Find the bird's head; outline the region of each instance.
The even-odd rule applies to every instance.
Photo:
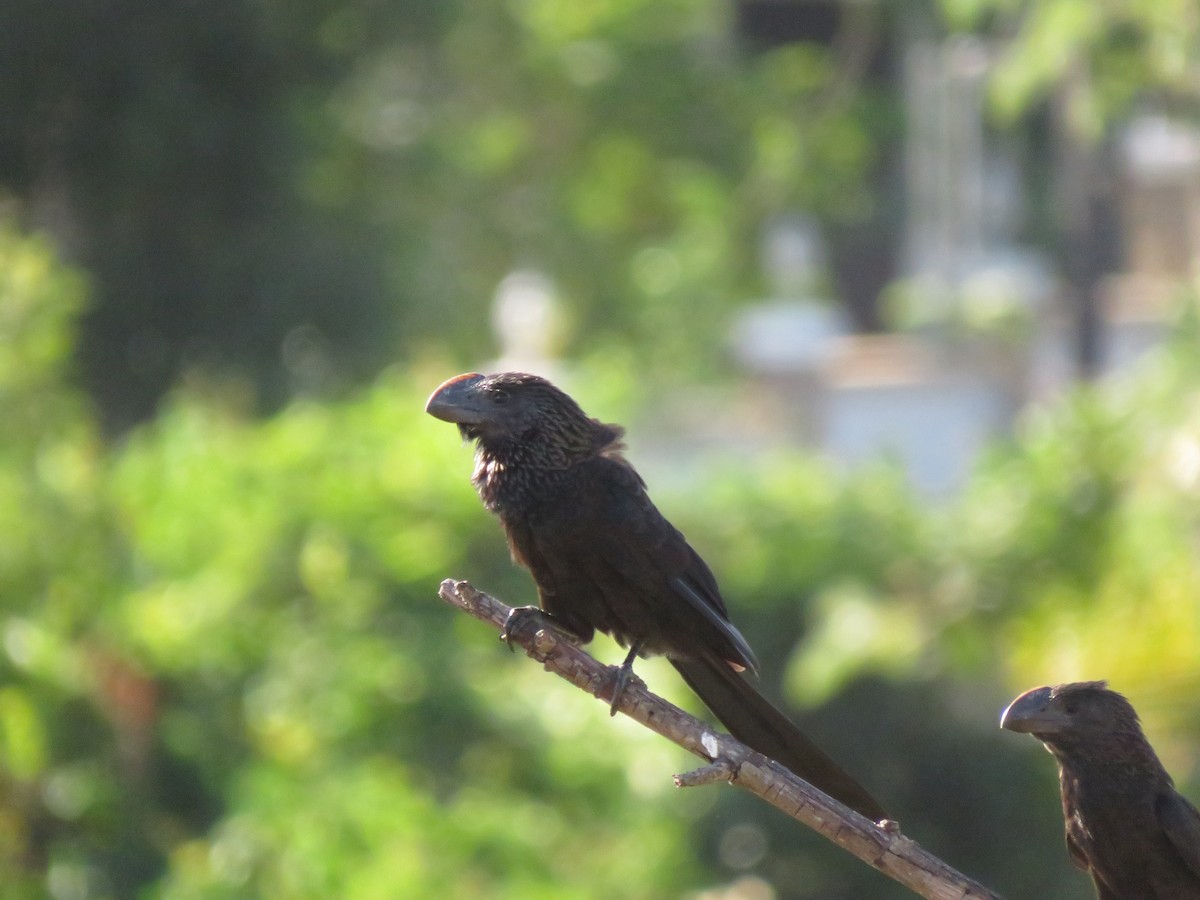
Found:
[[[552,446],[559,456],[588,455],[620,439],[621,429],[589,418],[571,397],[540,376],[515,372],[505,372],[487,376],[476,373],[463,374],[450,379],[436,389],[427,402],[426,411],[436,418],[456,424],[464,438],[477,441],[481,448],[493,449],[519,444],[528,446],[536,443]]]
[[[1090,681],[1035,688],[1020,695],[1003,712],[1000,723],[1003,729],[1030,734],[1052,747],[1060,747],[1082,742],[1096,742],[1124,733],[1141,734],[1137,714],[1124,695],[1108,689],[1105,681]]]

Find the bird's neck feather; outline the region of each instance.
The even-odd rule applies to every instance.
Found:
[[[1149,786],[1157,787],[1171,784],[1172,780],[1148,743],[1141,736],[1121,735],[1126,739],[1106,741],[1103,747],[1094,746],[1065,748],[1050,746],[1049,748],[1060,764],[1060,776],[1064,794],[1077,789],[1080,783],[1099,778],[1111,789],[1126,789],[1134,792],[1143,791]]]
[[[485,505],[493,513],[519,513],[537,497],[544,498],[555,483],[566,478],[575,466],[598,456],[620,454],[622,430],[617,426],[604,424],[595,419],[583,419],[553,421],[552,427],[534,428],[515,438],[480,440],[477,445],[472,481]]]

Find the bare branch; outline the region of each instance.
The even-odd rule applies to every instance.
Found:
[[[627,686],[617,706],[621,712],[708,762],[694,772],[675,776],[676,784],[683,787],[726,781],[751,792],[921,896],[935,900],[1001,900],[1000,896],[961,874],[905,836],[895,821],[874,823],[795,776],[792,772],[650,692],[634,677]],[[607,703],[611,701],[611,668],[599,662],[538,616],[516,618],[508,639],[549,670]],[[439,593],[445,601],[502,630],[512,609],[466,582],[449,580],[442,582]]]

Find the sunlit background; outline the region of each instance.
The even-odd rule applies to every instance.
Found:
[[[765,664],[762,686],[877,795],[913,839],[1009,898],[1091,898],[1092,886],[1066,859],[1053,762],[1032,739],[997,730],[999,709],[1035,684],[1104,677],[1130,697],[1182,791],[1200,798],[1200,11],[1193,0],[585,0],[169,0],[7,0],[0,4],[0,898],[902,898],[906,891],[755,799],[723,786],[677,791],[669,778],[694,760],[497,645],[494,633],[437,600],[440,579],[461,576],[515,605],[534,595],[469,486],[470,454],[453,429],[422,414],[427,393],[457,371],[525,368],[552,376],[596,416],[628,425],[630,454],[660,505],[716,570],[734,617]],[[652,688],[695,709],[668,665],[638,666]],[[597,656],[616,663],[620,650],[598,639]]]

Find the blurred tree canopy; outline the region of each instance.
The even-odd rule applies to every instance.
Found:
[[[1149,102],[1194,115],[1196,101],[1200,95],[1200,11],[1190,0],[1122,0],[1101,4],[1078,0],[939,0],[951,28],[984,30],[1005,39],[1003,58],[993,77],[992,92],[999,113],[1009,118],[1045,99],[1051,91],[1069,82],[1072,126],[1082,134],[1095,137],[1139,102]]]
[[[628,340],[653,347],[661,372],[702,373],[719,361],[724,309],[759,290],[758,233],[770,215],[796,207],[844,224],[874,217],[866,179],[899,121],[878,92],[846,89],[846,67],[833,49],[803,42],[754,56],[739,52],[723,5],[680,0],[592,4],[578,9],[549,2],[394,3],[86,2],[47,7],[36,0],[11,0],[0,14],[0,181],[21,200],[24,219],[52,230],[95,280],[79,352],[82,380],[113,428],[144,418],[183,371],[199,367],[246,375],[266,409],[295,393],[329,390],[434,344],[474,358],[491,350],[487,306],[499,280],[516,266],[540,267],[555,281],[569,311],[570,330],[585,351]]]

